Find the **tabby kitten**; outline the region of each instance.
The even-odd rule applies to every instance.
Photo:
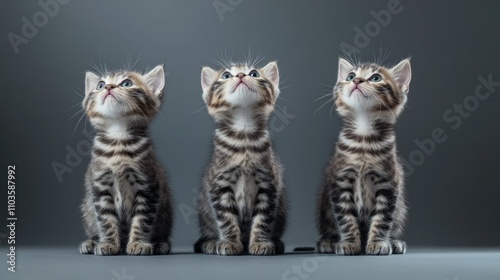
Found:
[[[282,177],[282,168],[272,148],[270,136],[267,126],[268,117],[273,110],[279,93],[279,76],[277,64],[273,61],[262,68],[256,68],[252,65],[244,64],[233,65],[217,71],[207,67],[202,68],[201,79],[204,101],[207,106],[209,114],[214,118],[218,126],[214,138],[214,147],[212,160],[206,170],[198,200],[199,224],[201,236],[194,246],[195,252],[200,253],[224,255],[234,255],[246,252],[255,255],[269,255],[284,253],[284,245],[281,238],[285,229],[286,217],[286,207],[285,192]]]
[[[165,81],[163,66],[159,65],[147,74],[127,71],[119,71],[99,76],[90,72],[86,72],[85,91],[83,106],[96,132],[93,143],[91,161],[84,180],[86,189],[83,203],[81,207],[86,235],[90,239],[81,243],[80,250],[82,254],[115,255],[124,251],[130,255],[168,254],[170,250],[169,238],[171,234],[173,218],[171,193],[167,183],[166,176],[155,155],[148,130],[149,123],[159,108]]]
[[[341,255],[351,255],[363,253],[374,255],[403,254],[406,250],[406,243],[398,239],[402,232],[407,209],[404,198],[404,179],[402,167],[397,158],[394,127],[397,118],[406,103],[411,77],[410,59],[406,59],[390,69],[376,64],[353,65],[341,58],[339,62],[338,77],[333,93],[337,111],[345,122],[336,145],[336,152],[326,172],[326,182],[319,193],[317,213],[317,224],[320,235],[317,248],[320,253],[335,253]]]

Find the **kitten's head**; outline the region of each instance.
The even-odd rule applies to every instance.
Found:
[[[165,80],[163,65],[159,65],[149,72],[145,74],[131,71],[118,71],[100,75],[90,72],[86,72],[85,85],[85,96],[83,102],[83,107],[93,124],[93,119],[126,119],[129,117],[136,120],[147,120],[153,117],[160,106]]]
[[[228,68],[217,70],[207,67],[203,67],[201,75],[201,83],[203,91],[203,99],[207,106],[209,113],[213,115],[229,111],[235,108],[252,108],[268,114],[274,109],[274,105],[279,94],[279,74],[276,62],[271,62],[261,68],[256,68],[247,64],[235,64]]]
[[[360,112],[375,112],[382,117],[385,115],[395,117],[399,115],[403,108],[407,100],[407,96],[411,79],[411,68],[409,59],[405,59],[395,66],[390,68],[375,64],[367,64],[353,65],[345,59],[339,58],[338,78],[334,90],[334,98],[337,110],[341,116],[347,116],[353,113]]]

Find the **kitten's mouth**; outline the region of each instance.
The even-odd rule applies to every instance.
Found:
[[[236,84],[232,91],[233,92],[235,92],[237,88],[241,85],[242,85],[248,88],[248,85],[242,80],[241,80],[237,83],[239,84]]]
[[[110,92],[106,93],[106,94],[103,99],[103,105],[104,103],[108,98],[108,97],[112,97],[115,101],[118,101],[114,95]]]
[[[351,92],[349,95],[350,96],[354,93],[360,93],[363,97],[368,98],[368,96],[363,93],[358,87],[355,87]]]

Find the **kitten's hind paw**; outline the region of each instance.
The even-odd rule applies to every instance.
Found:
[[[395,254],[405,254],[406,252],[407,246],[405,242],[400,240],[394,240],[391,242],[392,248],[392,253]]]
[[[335,253],[338,255],[356,255],[360,254],[361,250],[361,248],[360,244],[352,242],[340,242],[336,244],[335,245]]]
[[[322,239],[317,242],[317,251],[320,253],[335,253],[335,247],[333,241],[329,239]]]
[[[392,247],[390,243],[386,241],[381,241],[379,242],[371,242],[367,244],[366,250],[366,254],[371,255],[388,255],[392,254]]]
[[[256,242],[249,245],[249,253],[253,255],[275,255],[276,253],[276,247],[273,243],[269,242]]]
[[[95,241],[91,240],[86,240],[80,244],[80,246],[79,250],[81,254],[94,254],[94,250],[96,243]]]
[[[153,245],[149,243],[143,242],[132,242],[127,245],[126,252],[129,255],[152,255],[153,253]]]
[[[158,243],[155,247],[155,254],[160,255],[165,255],[170,253],[170,243],[168,242],[160,242],[162,243]]]
[[[119,254],[120,251],[118,246],[115,245],[110,243],[97,243],[94,249],[94,254],[97,255],[104,256],[115,255]]]

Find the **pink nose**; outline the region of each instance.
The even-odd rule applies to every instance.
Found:
[[[105,89],[109,91],[112,89],[116,88],[117,86],[113,84],[107,84],[106,86],[105,84]]]
[[[357,85],[365,81],[363,78],[356,78],[352,81]]]
[[[243,73],[242,73],[238,73],[236,76],[241,79],[242,79],[247,75]]]

